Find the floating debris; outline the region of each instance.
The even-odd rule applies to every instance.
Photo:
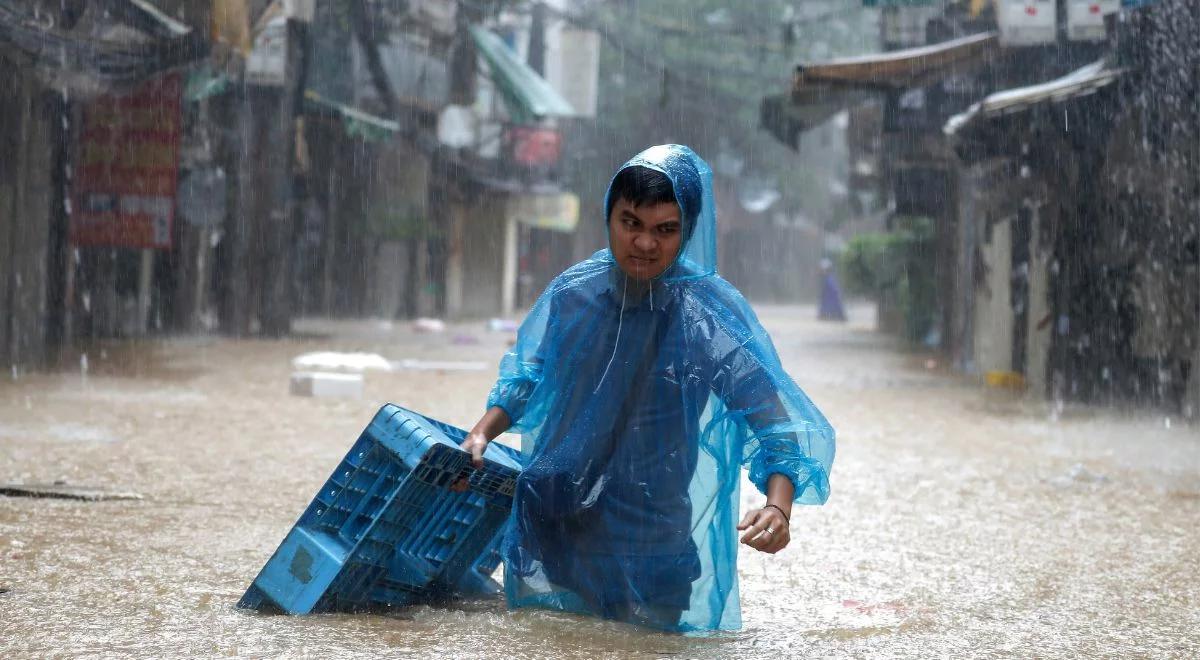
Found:
[[[385,371],[392,371],[392,365],[387,359],[377,353],[353,352],[340,352],[324,351],[307,353],[295,357],[292,361],[293,367],[298,370],[339,370],[361,372],[370,370]]]
[[[94,502],[103,501],[143,500],[143,496],[137,493],[112,491],[96,488],[55,483],[56,484],[0,484],[0,495],[16,497],[59,499],[74,500]]]
[[[488,321],[486,328],[491,332],[516,332],[519,328],[519,323],[513,320],[496,318],[493,318]]]
[[[487,363],[482,361],[432,361],[412,359],[404,359],[392,363],[396,369],[417,370],[456,371],[485,371],[488,367]]]
[[[412,323],[413,331],[417,333],[439,333],[445,331],[446,327],[444,321],[438,319],[428,318],[418,318]]]

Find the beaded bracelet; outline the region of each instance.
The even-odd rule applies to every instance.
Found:
[[[780,512],[784,517],[786,522],[790,525],[790,519],[787,513],[783,509],[778,506],[774,504],[768,503],[762,507],[762,509],[773,508]]]

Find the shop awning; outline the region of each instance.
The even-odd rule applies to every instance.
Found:
[[[574,108],[551,85],[524,62],[494,33],[479,26],[471,26],[470,32],[478,51],[487,62],[492,79],[503,97],[511,117],[516,123],[527,123],[549,117],[571,117],[577,114]]]
[[[306,90],[304,97],[305,111],[314,114],[334,117],[341,120],[347,135],[354,137],[360,137],[368,141],[386,141],[391,139],[402,130],[398,122],[375,116],[361,110],[325,98],[311,90]]]
[[[209,63],[205,62],[189,71],[186,77],[183,93],[183,102],[192,103],[223,94],[231,88],[232,84],[231,78],[223,72],[215,70]]]
[[[341,120],[347,134],[352,137],[360,137],[369,141],[388,141],[401,130],[398,122],[381,118],[348,105],[331,100],[310,89],[304,93],[304,109],[307,113],[335,118]],[[185,84],[183,96],[185,102],[195,102],[225,93],[232,88],[233,82],[226,74],[214,70],[206,64],[193,70],[189,73]]]
[[[1105,68],[1104,61],[1097,61],[1061,77],[1045,83],[997,92],[972,105],[968,110],[952,117],[945,124],[943,130],[946,135],[957,135],[974,123],[996,117],[1020,112],[1042,103],[1057,103],[1092,94],[1111,84],[1122,74],[1122,70]]]
[[[859,104],[876,93],[922,86],[949,75],[969,70],[983,64],[998,46],[998,35],[993,31],[928,46],[798,65],[795,70],[791,92],[764,97],[760,105],[760,125],[785,144],[797,149],[799,135],[841,111]]]
[[[989,32],[969,36],[932,45],[869,55],[837,59],[815,64],[802,64],[796,67],[793,89],[796,93],[813,87],[844,87],[864,89],[902,89],[920,85],[966,66],[980,63],[998,47],[998,32]]]

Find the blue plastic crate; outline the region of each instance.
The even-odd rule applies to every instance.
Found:
[[[291,614],[381,609],[450,596],[497,593],[499,585],[489,577],[501,561],[497,549],[509,516],[516,478],[520,470],[519,453],[495,442],[487,446],[484,469],[472,468],[469,454],[457,448],[466,432],[388,403],[377,414],[275,552],[237,605],[242,608],[280,611]],[[453,493],[448,487],[462,477],[471,485],[467,492]]]

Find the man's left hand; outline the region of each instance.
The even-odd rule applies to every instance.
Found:
[[[786,547],[790,541],[789,524],[781,512],[772,507],[750,511],[737,526],[737,530],[747,532],[741,537],[740,542],[765,553],[774,554]]]

